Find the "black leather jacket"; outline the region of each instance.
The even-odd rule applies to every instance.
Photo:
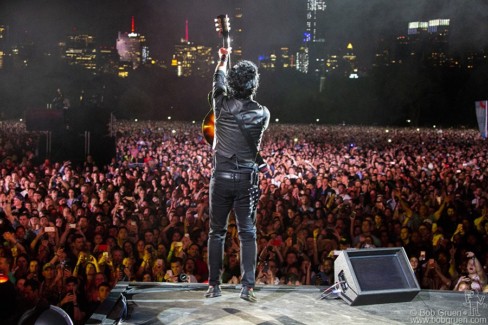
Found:
[[[219,156],[234,160],[240,165],[245,166],[251,166],[255,164],[255,157],[245,137],[242,133],[236,120],[232,112],[235,112],[244,122],[245,127],[249,132],[258,150],[260,145],[263,133],[267,129],[270,118],[270,113],[268,109],[255,101],[251,98],[243,99],[236,99],[228,96],[225,84],[225,73],[218,69],[214,76],[213,87],[213,106],[215,118],[215,134],[213,146],[214,152]]]

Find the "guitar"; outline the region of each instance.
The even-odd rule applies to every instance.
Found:
[[[213,145],[215,126],[215,118],[212,106],[212,92],[210,92],[208,96],[208,101],[210,106],[210,110],[206,115],[202,123],[202,133],[205,139],[208,144]],[[215,20],[215,24],[216,30],[223,38],[223,43],[222,47],[226,48],[230,48],[230,21],[228,15],[219,15]],[[229,53],[227,61],[227,68],[230,69],[231,64],[230,55]]]

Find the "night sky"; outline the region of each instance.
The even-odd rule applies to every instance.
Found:
[[[39,42],[41,46],[50,49],[72,31],[95,35],[101,45],[114,45],[118,31],[130,31],[131,15],[136,18],[136,31],[146,36],[153,57],[169,60],[173,47],[185,34],[185,19],[189,20],[190,40],[198,44],[217,46],[219,41],[213,27],[213,18],[219,14],[230,13],[239,1],[225,0],[76,0],[1,0],[0,5],[0,23],[10,25],[10,39],[15,43],[25,33]],[[345,47],[348,42],[352,42],[356,52],[365,61],[372,56],[378,38],[406,33],[408,21],[425,21],[438,18],[451,18],[451,44],[452,51],[482,48],[488,44],[488,0],[327,0],[327,20],[324,24],[328,48],[332,50]],[[243,0],[245,31],[241,44],[248,59],[256,59],[258,55],[281,46],[298,47],[305,28],[306,0]]]

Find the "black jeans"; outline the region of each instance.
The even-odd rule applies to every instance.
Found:
[[[236,217],[240,246],[241,285],[249,287],[254,287],[257,255],[256,230],[256,213],[254,197],[250,194],[253,190],[257,190],[257,183],[253,178],[253,174],[241,174],[233,172],[214,172],[210,182],[210,192],[209,196],[210,204],[209,210],[210,216],[210,228],[208,244],[209,285],[215,285],[220,284],[223,269],[224,247],[227,230],[229,213],[233,208]],[[240,176],[233,179],[230,177],[233,175]]]

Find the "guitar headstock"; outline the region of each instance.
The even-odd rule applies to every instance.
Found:
[[[224,37],[228,37],[230,29],[230,20],[228,16],[229,15],[220,15],[216,18],[215,19],[215,23],[216,31],[221,35]]]

